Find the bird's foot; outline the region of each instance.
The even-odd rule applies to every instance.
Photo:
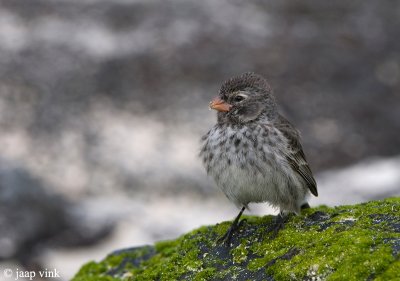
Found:
[[[225,246],[229,246],[231,242],[232,237],[235,231],[237,231],[247,220],[245,219],[243,219],[238,223],[233,222],[230,227],[224,235],[217,240],[217,243],[227,245]]]
[[[272,232],[271,238],[273,239],[276,238],[279,232],[279,231],[283,229],[290,216],[290,214],[287,214],[279,213],[274,219],[273,223],[270,228],[269,226],[268,232]]]

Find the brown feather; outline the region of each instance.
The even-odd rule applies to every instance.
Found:
[[[308,164],[300,142],[300,136],[298,132],[291,124],[291,123],[282,116],[279,115],[274,125],[288,140],[290,146],[286,153],[286,159],[294,171],[296,171],[303,179],[306,183],[309,189],[313,195],[318,196],[317,185],[310,168]]]

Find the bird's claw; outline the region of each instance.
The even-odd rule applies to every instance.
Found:
[[[269,227],[268,232],[272,232],[271,238],[273,239],[276,238],[279,232],[279,231],[283,229],[289,217],[289,215],[285,215],[279,214],[275,219],[271,227]]]
[[[218,245],[219,244],[223,244],[227,246],[229,246],[234,232],[238,229],[247,221],[246,219],[242,219],[239,223],[235,224],[232,224],[225,234],[217,240]]]

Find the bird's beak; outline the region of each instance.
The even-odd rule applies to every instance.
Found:
[[[209,105],[210,109],[213,109],[222,112],[227,112],[231,109],[232,105],[231,105],[228,103],[227,103],[220,98],[218,96],[211,101]]]

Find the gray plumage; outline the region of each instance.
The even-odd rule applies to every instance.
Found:
[[[317,196],[317,186],[302,149],[298,131],[283,117],[278,113],[276,103],[270,87],[264,78],[254,73],[246,73],[226,81],[221,88],[218,101],[224,105],[219,108],[217,124],[202,138],[201,158],[208,174],[213,177],[218,187],[224,192],[227,197],[239,207],[246,206],[253,202],[267,202],[283,212],[290,212],[299,213],[302,205],[306,203],[310,193]]]

